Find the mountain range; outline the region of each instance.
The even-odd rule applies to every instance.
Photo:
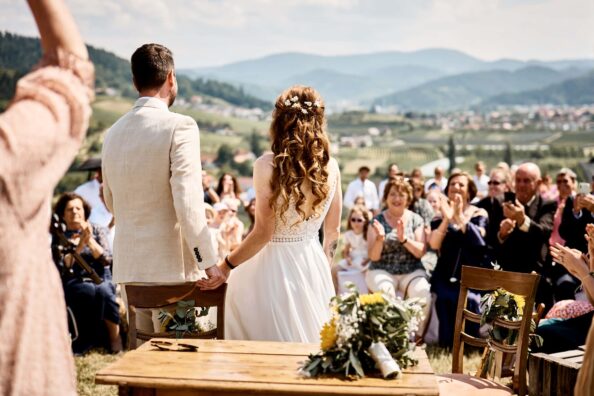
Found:
[[[402,110],[440,111],[466,108],[484,103],[497,104],[493,97],[541,89],[570,79],[581,78],[594,68],[594,59],[583,59],[550,61],[502,59],[494,61],[485,61],[456,50],[442,49],[427,49],[411,52],[396,51],[354,55],[326,56],[301,53],[289,53],[277,54],[215,67],[179,70],[179,73],[191,76],[212,78],[240,86],[247,92],[264,100],[272,101],[284,89],[293,84],[313,85],[332,107],[367,106],[375,105],[390,106]]]

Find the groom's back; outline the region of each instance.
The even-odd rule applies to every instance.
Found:
[[[169,282],[184,281],[197,278],[197,268],[182,238],[175,210],[171,184],[171,163],[170,159],[173,135],[178,126],[184,124],[192,124],[198,133],[195,123],[191,118],[168,111],[166,104],[155,98],[139,98],[132,110],[121,118],[107,133],[103,149],[103,172],[104,182],[110,190],[114,215],[116,220],[116,229],[114,245],[114,281],[119,283],[140,282]]]

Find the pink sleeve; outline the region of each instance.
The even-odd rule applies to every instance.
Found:
[[[84,137],[91,112],[90,103],[93,96],[92,90],[93,68],[92,64],[62,53],[55,56],[60,66],[42,66],[19,80],[14,98],[6,111],[0,115],[0,169],[1,181],[15,207],[24,215],[30,210],[39,205],[40,199],[46,199],[73,160]]]

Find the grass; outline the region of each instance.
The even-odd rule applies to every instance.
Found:
[[[118,359],[121,355],[114,355],[106,354],[101,351],[93,351],[83,356],[75,357],[76,368],[77,372],[77,380],[78,394],[81,396],[117,396],[117,386],[95,385],[94,381],[95,373]],[[433,346],[427,346],[427,352],[432,368],[436,374],[451,373],[452,355],[449,351]],[[465,372],[472,372],[476,371],[480,363],[480,355],[476,352],[464,357],[464,368]]]

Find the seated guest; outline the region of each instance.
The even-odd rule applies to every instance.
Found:
[[[586,259],[580,251],[557,245],[551,248],[551,253],[555,261],[563,265],[570,273],[581,281],[589,301],[594,305],[594,226],[591,224],[586,227],[586,238],[588,245],[589,259]],[[590,330],[587,334],[585,352],[574,390],[575,396],[586,396],[591,395],[594,388],[594,322],[583,321],[582,326],[590,326]],[[579,345],[583,345],[581,334],[575,340]],[[556,343],[556,337],[551,339]]]
[[[493,262],[498,262],[497,251],[499,244],[497,237],[500,225],[504,218],[503,209],[504,194],[511,191],[511,184],[507,172],[500,168],[494,168],[491,172],[488,183],[488,196],[479,201],[476,206],[483,209],[487,212],[489,220],[486,232],[487,252],[488,261]]]
[[[239,219],[237,215],[239,207],[236,200],[225,199],[223,202],[226,204],[229,212],[223,225],[220,229],[221,233],[228,243],[228,247],[230,252],[234,250],[241,242],[243,238],[244,230],[244,226],[243,222]]]
[[[212,184],[212,177],[204,170],[202,170],[202,183],[204,194],[204,203],[212,205],[220,201],[220,199]]]
[[[461,270],[462,265],[473,266],[481,266],[484,261],[486,249],[485,236],[489,217],[485,211],[469,203],[476,196],[476,188],[469,173],[453,173],[448,180],[445,193],[448,199],[444,198],[441,204],[441,217],[433,220],[431,226],[432,230],[429,242],[431,248],[439,251],[438,261],[431,279],[431,291],[437,295],[435,304],[439,322],[439,345],[445,347],[451,347],[453,343],[453,337],[460,284]],[[480,296],[470,291],[467,308],[474,312],[478,312]]]
[[[503,207],[504,220],[500,224],[500,229],[498,235],[499,249],[498,253],[499,263],[503,270],[517,272],[530,273],[534,271],[542,275],[536,298],[537,303],[544,303],[548,310],[552,305],[552,292],[550,282],[550,258],[548,254],[549,246],[548,242],[553,228],[553,217],[556,210],[556,203],[552,201],[546,201],[538,193],[538,186],[540,182],[541,175],[539,167],[533,163],[524,163],[517,168],[515,175],[516,202],[504,202]]]
[[[475,175],[473,176],[473,180],[477,188],[477,195],[474,199],[478,202],[481,199],[485,198],[488,194],[488,181],[491,179],[485,173],[485,165],[483,161],[478,161],[475,165]]]
[[[559,236],[565,240],[565,246],[577,249],[583,252],[587,252],[587,245],[583,237],[587,224],[594,223],[594,194],[586,194],[580,191],[577,195],[568,197],[566,201],[562,216],[561,224],[559,226]]]
[[[347,219],[347,230],[342,236],[344,241],[342,253],[342,258],[337,265],[332,266],[332,274],[335,290],[338,295],[339,289],[338,271],[345,271],[366,272],[369,262],[366,237],[369,223],[372,218],[371,212],[361,205],[355,205],[349,212]]]
[[[424,221],[419,215],[407,209],[413,195],[412,188],[401,176],[389,181],[386,185],[383,198],[386,209],[376,216],[367,234],[368,255],[371,262],[365,281],[372,292],[381,291],[394,296],[399,291],[404,298],[417,297],[424,300],[423,309],[425,320],[428,319],[431,306],[430,287],[421,260],[425,252]],[[423,335],[426,325],[425,321],[419,325],[419,335]]]
[[[238,207],[241,203],[240,197],[241,193],[241,188],[238,183],[236,177],[229,173],[223,173],[219,179],[218,185],[216,191],[220,201],[228,200],[225,202],[229,202],[230,200],[234,201]]]
[[[249,233],[253,230],[255,224],[255,220],[256,202],[255,198],[252,198],[249,202],[247,206],[246,205],[245,210],[248,215],[250,222],[250,224],[247,230],[243,236],[243,239],[245,239]]]
[[[420,215],[424,220],[427,231],[431,230],[430,229],[430,223],[434,216],[434,212],[429,202],[425,199],[425,195],[424,186],[421,180],[417,179],[410,178],[408,181],[413,189],[413,196],[412,200],[409,205],[408,209]]]
[[[119,309],[115,294],[115,287],[111,280],[111,273],[112,257],[107,238],[107,232],[105,228],[89,222],[90,207],[79,195],[72,193],[64,193],[59,199],[55,207],[55,212],[66,227],[64,234],[77,253],[89,264],[102,280],[101,284],[96,284],[90,280],[89,275],[81,266],[76,263],[73,254],[64,249],[59,238],[55,234],[52,239],[52,254],[55,262],[61,271],[64,291],[67,305],[73,312],[78,330],[79,337],[71,344],[75,353],[83,353],[93,346],[102,346],[106,332],[109,340],[109,346],[112,352],[118,352],[122,348],[119,330]]]
[[[557,204],[557,208],[553,218],[553,228],[549,242],[549,246],[554,246],[557,244],[565,245],[566,242],[560,234],[559,229],[562,221],[564,209],[568,199],[575,195],[577,175],[571,169],[563,168],[556,174],[556,182],[558,194],[556,200]],[[571,300],[575,298],[575,291],[580,284],[579,280],[574,277],[562,266],[554,266],[551,273],[554,291],[554,296],[556,301]],[[583,239],[584,228],[580,239]]]

